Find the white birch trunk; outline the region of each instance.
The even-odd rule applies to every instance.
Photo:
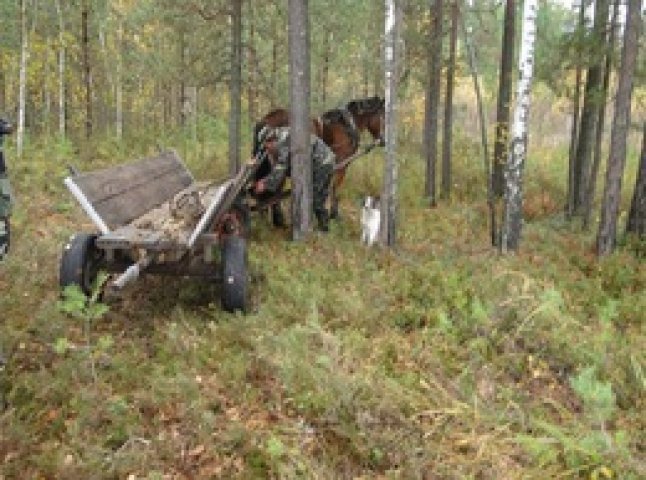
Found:
[[[56,0],[56,7],[59,24],[59,29],[58,36],[59,40],[58,51],[58,112],[59,134],[62,140],[64,138],[66,133],[65,116],[65,70],[66,54],[64,34],[65,28],[63,13],[61,4],[61,0]]]
[[[523,190],[523,171],[526,158],[528,122],[530,102],[530,92],[533,73],[533,59],[536,34],[537,0],[525,0],[523,11],[521,41],[519,61],[519,77],[515,107],[511,133],[511,146],[505,173],[505,202],[501,236],[501,250],[506,253],[511,250],[518,250],[522,226]]]
[[[397,82],[396,68],[397,64],[397,43],[398,39],[400,10],[396,0],[386,0],[385,5],[385,79],[385,158],[383,188],[381,207],[381,224],[380,239],[383,246],[394,247],[396,238],[397,188],[397,179],[398,175],[396,153],[396,118],[397,104],[396,100]]]
[[[17,145],[17,154],[19,158],[22,157],[24,141],[25,123],[26,89],[26,70],[28,51],[28,40],[26,16],[26,0],[21,0],[20,4],[21,28],[21,49],[19,73],[19,98],[17,135],[16,139]]]

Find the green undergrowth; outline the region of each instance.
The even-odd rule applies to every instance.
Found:
[[[351,167],[342,196],[342,217],[327,235],[314,235],[305,243],[290,243],[286,231],[271,229],[266,218],[254,217],[249,241],[253,308],[247,316],[226,314],[218,307],[216,286],[188,279],[144,278],[119,299],[87,305],[71,292],[61,300],[56,283],[61,246],[71,233],[91,227],[61,186],[66,163],[53,161],[43,146],[32,146],[30,161],[17,164],[13,174],[19,201],[14,219],[14,243],[11,256],[0,266],[1,351],[7,363],[0,374],[0,478],[402,478],[555,478],[636,479],[644,476],[643,449],[646,368],[644,327],[646,268],[628,247],[599,262],[591,253],[592,237],[562,219],[561,157],[549,152],[528,167],[526,208],[530,209],[520,254],[502,257],[489,247],[481,165],[471,145],[456,147],[455,189],[451,200],[429,210],[418,193],[424,188],[420,161],[412,153],[401,157],[399,244],[393,252],[359,245],[360,196],[380,191],[381,156],[372,153]],[[84,170],[124,160],[127,154],[112,145],[101,145],[101,159],[84,158],[65,144],[54,147]],[[201,179],[225,170],[226,161],[216,149],[204,158],[196,148],[186,161]],[[143,144],[136,154],[149,152]]]

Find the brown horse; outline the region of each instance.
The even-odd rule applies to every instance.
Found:
[[[383,146],[384,112],[384,100],[376,96],[371,98],[353,100],[341,107],[327,111],[319,117],[311,119],[311,131],[323,140],[332,150],[336,156],[336,163],[331,195],[331,218],[338,217],[338,191],[344,180],[346,171],[352,156],[358,153],[360,136],[362,131],[369,131],[374,141]],[[274,127],[289,126],[289,115],[287,110],[280,108],[267,113],[254,127],[254,156],[258,153],[260,146],[257,142],[257,135],[265,124]],[[257,177],[261,178],[268,173],[270,166],[262,164],[257,171]]]

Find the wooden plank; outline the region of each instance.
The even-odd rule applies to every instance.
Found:
[[[258,166],[255,162],[244,164],[243,166],[237,174],[230,181],[230,183],[227,187],[228,189],[219,203],[216,212],[212,215],[211,223],[217,223],[223,214],[229,211],[240,191],[246,186],[248,182],[253,176]]]
[[[182,232],[174,232],[176,235],[163,231],[137,228],[129,225],[117,228],[108,234],[99,237],[96,243],[99,248],[118,248],[122,249],[139,248],[160,251],[165,251],[181,249],[186,242],[185,240],[186,234]]]
[[[208,227],[214,223],[216,217],[222,208],[222,202],[223,198],[233,185],[233,178],[220,185],[214,189],[209,190],[205,195],[208,207],[198,222],[195,228],[188,239],[188,245],[190,249],[194,244],[199,235],[203,233]]]
[[[123,225],[140,216],[146,212],[166,201],[181,190],[193,184],[193,178],[174,151],[167,151],[156,157],[148,158],[140,161],[93,172],[82,174],[73,178],[75,182],[83,192],[99,214],[108,225],[112,227]]]

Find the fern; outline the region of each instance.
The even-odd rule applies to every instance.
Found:
[[[610,383],[603,383],[596,379],[596,367],[587,367],[570,381],[571,386],[583,401],[586,413],[590,418],[597,421],[602,424],[610,419],[615,409],[615,396]]]

